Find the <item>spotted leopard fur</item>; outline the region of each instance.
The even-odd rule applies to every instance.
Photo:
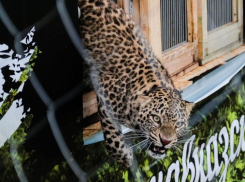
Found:
[[[133,160],[133,156],[132,149],[125,143],[119,123],[125,126],[142,132],[149,141],[149,154],[155,158],[162,158],[166,150],[174,146],[188,125],[188,119],[192,105],[182,100],[180,94],[175,88],[166,70],[154,54],[147,41],[127,14],[118,6],[110,0],[79,0],[78,4],[81,10],[80,25],[80,31],[82,40],[87,49],[94,59],[93,70],[97,71],[99,75],[98,83],[94,83],[95,90],[98,96],[99,108],[104,135],[108,151],[117,161],[127,167],[131,165]]]

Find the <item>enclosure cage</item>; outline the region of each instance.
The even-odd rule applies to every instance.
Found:
[[[244,28],[243,23],[244,0],[238,0],[126,0],[114,0],[111,6],[120,7],[135,24],[149,43],[158,61],[167,71],[179,95],[186,101],[196,103],[191,113],[188,125],[188,132],[179,140],[177,145],[167,150],[163,159],[152,158],[148,154],[151,144],[146,136],[135,131],[123,125],[118,125],[126,143],[134,152],[133,166],[126,168],[116,162],[113,157],[114,153],[109,155],[102,129],[101,118],[97,108],[99,104],[96,91],[96,80],[91,80],[97,70],[91,71],[88,64],[91,59],[82,41],[79,32],[81,26],[80,17],[84,15],[78,8],[78,2],[74,0],[68,1],[60,0],[52,1],[44,0],[40,1],[2,0],[0,4],[0,158],[0,181],[7,182],[19,181],[23,182],[32,181],[50,182],[61,181],[107,181],[145,181],[149,182],[178,181],[245,181],[244,163],[245,151],[245,122],[244,118],[245,106],[245,49],[243,37]],[[110,0],[86,0],[89,9],[93,3],[99,5],[110,2]],[[154,71],[163,71],[161,66]],[[103,18],[104,14],[97,13]],[[119,97],[124,93],[118,93]]]

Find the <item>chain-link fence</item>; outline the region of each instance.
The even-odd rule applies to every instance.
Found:
[[[228,149],[229,136],[234,136],[229,132],[234,124],[239,128],[236,118],[240,117],[244,110],[244,102],[241,98],[245,97],[244,74],[243,70],[232,80],[231,84],[223,88],[199,103],[192,116],[190,124],[205,123],[196,129],[190,129],[194,134],[189,140],[185,139],[181,141],[184,146],[183,155],[181,147],[166,151],[167,158],[163,160],[151,159],[146,153],[139,149],[136,153],[133,167],[126,169],[115,162],[107,152],[104,142],[97,143],[92,146],[83,147],[83,128],[88,125],[83,120],[82,94],[85,88],[98,84],[97,73],[94,69],[92,76],[96,79],[89,82],[81,80],[87,75],[82,73],[85,61],[90,66],[92,57],[87,53],[78,33],[78,20],[79,12],[76,1],[57,0],[53,2],[45,1],[2,1],[0,3],[0,80],[1,86],[0,93],[0,181],[6,182],[19,181],[23,182],[31,181],[153,181],[190,179],[200,180],[199,172],[205,173],[203,180],[208,179],[208,173],[215,179],[226,179],[226,171],[220,168],[216,173],[208,171],[215,165],[222,166],[230,172],[227,178],[231,181],[243,179],[244,152],[237,158],[233,166],[229,165],[227,154],[223,152]],[[143,140],[137,140],[137,135],[133,134],[125,137],[139,143],[132,146],[136,149],[151,147]],[[243,150],[242,141],[237,134],[234,141],[237,148]],[[225,162],[216,163],[216,158]],[[209,138],[213,140],[205,146]],[[204,164],[197,163],[200,158]],[[207,150],[212,153],[207,157]],[[240,131],[245,128],[242,123]],[[208,162],[210,169],[205,166]],[[221,136],[228,140],[223,141]]]
[[[13,79],[7,83],[7,80],[2,80],[6,83],[1,83],[2,85],[7,84],[11,87],[16,83],[19,87],[11,88],[7,91],[3,89],[2,108],[7,111],[1,113],[1,118],[6,118],[10,108],[14,104],[13,101],[21,99],[22,101],[19,107],[22,105],[23,112],[26,117],[20,118],[23,119],[19,127],[20,128],[24,125],[22,129],[28,130],[28,137],[20,136],[15,132],[5,143],[3,148],[9,145],[9,153],[17,176],[20,181],[33,181],[33,176],[25,173],[31,173],[23,166],[27,156],[23,156],[22,144],[19,137],[24,140],[32,140],[31,136],[35,138],[38,132],[47,126],[45,122],[47,117],[48,122],[56,142],[65,160],[79,181],[87,181],[86,175],[72,155],[58,123],[57,113],[62,106],[68,104],[73,99],[80,95],[80,101],[82,106],[82,100],[81,95],[83,87],[82,80],[82,64],[79,64],[79,69],[75,70],[80,72],[80,85],[78,80],[78,85],[76,86],[73,81],[70,85],[66,83],[64,85],[70,88],[55,95],[47,93],[47,84],[42,84],[39,80],[41,76],[36,73],[35,67],[38,71],[38,67],[41,63],[42,58],[35,61],[39,53],[46,54],[38,44],[40,40],[34,42],[36,36],[39,36],[38,32],[47,29],[49,24],[58,21],[52,21],[55,19],[60,18],[64,26],[60,28],[65,29],[80,57],[79,61],[85,60],[88,57],[80,40],[77,29],[78,27],[78,19],[73,21],[77,21],[77,24],[74,26],[69,13],[68,14],[67,6],[63,0],[57,0],[55,5],[51,8],[47,2],[41,2],[32,3],[28,1],[22,2],[0,2],[0,18],[3,24],[13,38],[14,42],[13,47],[8,46],[9,50],[13,50],[16,52],[12,56],[16,62],[22,63],[24,59],[28,59],[18,72],[22,73],[17,76],[21,76],[15,80]],[[24,85],[31,85],[45,106],[41,107],[46,114],[43,119],[37,118],[40,115],[36,113],[32,113],[33,110],[24,99],[25,99],[29,96],[21,98],[21,93],[28,91]],[[44,6],[42,9],[45,15],[31,25],[21,29],[12,21],[11,17],[20,15],[23,19],[23,14],[25,14],[29,17],[24,17],[22,24],[27,24],[34,21],[29,19],[31,15],[24,11],[32,11],[24,8],[27,4],[29,8],[36,9],[38,5]],[[14,172],[12,177],[5,175],[10,175],[11,170],[6,168],[11,168],[11,161],[8,163],[2,158],[1,175],[1,181],[14,181],[16,180]],[[51,69],[56,69],[55,65],[50,63],[40,67],[43,68],[42,72],[49,74]],[[4,48],[7,44],[2,44],[3,48],[1,54],[1,62],[9,60],[3,60],[10,57]],[[39,122],[26,124],[27,116],[32,116],[36,114],[38,116],[34,118]],[[78,17],[76,1],[68,3],[74,5],[75,13]],[[67,60],[67,65],[74,65],[75,63],[71,60]],[[19,8],[22,9],[22,12],[15,12],[9,10],[15,10]],[[23,36],[29,31],[27,38],[23,39]],[[75,79],[71,76],[68,80],[64,80],[64,82],[69,82],[69,79]],[[37,99],[35,104],[41,104]],[[81,114],[82,116],[82,111],[81,106],[79,106]],[[64,64],[63,60],[57,64]],[[53,71],[54,75],[58,73],[57,71]],[[18,8],[18,3],[23,3]],[[61,69],[58,74],[63,74]],[[1,159],[4,154],[2,150],[1,156]],[[26,151],[26,155],[31,155],[31,154]],[[12,99],[12,101],[8,103],[8,99]],[[17,119],[16,116],[13,116],[12,119]],[[50,40],[51,45],[55,43]],[[16,6],[11,8],[9,6],[9,5]],[[67,45],[63,41],[63,46]],[[9,65],[6,65],[1,67],[4,68]],[[24,76],[28,78],[28,80],[23,78]],[[32,125],[29,129],[27,125]],[[70,56],[72,60],[75,57]],[[52,81],[48,84],[54,84]],[[20,87],[24,87],[24,89],[19,89]],[[61,178],[62,182],[65,177]],[[44,42],[48,44],[48,40]],[[57,70],[61,67],[57,66]],[[38,14],[35,18],[38,19]],[[16,77],[17,72],[14,72]],[[29,99],[33,98],[31,95]],[[1,36],[5,36],[3,33]],[[15,59],[17,55],[18,59]],[[51,146],[50,150],[53,150]]]

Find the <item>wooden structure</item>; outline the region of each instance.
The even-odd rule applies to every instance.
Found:
[[[133,19],[143,32],[151,45],[155,54],[161,61],[171,76],[177,75],[179,76],[184,73],[192,70],[199,66],[197,52],[198,41],[197,38],[197,0],[187,0],[187,7],[188,37],[188,41],[168,51],[162,51],[162,45],[160,40],[162,39],[161,24],[161,1],[141,0],[124,0],[122,1],[118,1],[119,5],[124,8],[127,13],[130,13],[130,6],[134,7],[131,15]],[[132,5],[129,5],[131,1]]]
[[[200,0],[198,4],[198,55],[201,62],[199,63],[204,64],[217,58],[243,45],[243,0],[230,0],[232,8],[231,15],[231,22],[212,30],[208,31],[208,24],[210,24],[208,17],[208,13],[207,0]],[[230,13],[228,12],[224,12],[225,14]]]
[[[215,27],[215,24],[210,24],[210,15],[207,11],[209,10],[207,6],[212,7],[213,12],[215,12],[214,6],[212,6],[212,3],[221,2],[216,0],[186,0],[185,5],[187,24],[187,39],[185,42],[163,52],[162,46],[161,7],[163,0],[154,1],[150,0],[117,0],[117,4],[123,8],[128,13],[143,32],[151,45],[155,54],[160,60],[171,76],[176,87],[181,90],[192,84],[192,79],[209,70],[223,64],[228,60],[240,54],[245,51],[243,44],[243,0],[224,0],[230,2],[232,7],[231,20],[228,24],[224,20],[224,25]],[[97,104],[95,91],[83,95],[83,108],[84,118],[87,118],[97,112]],[[101,128],[96,125],[97,130]],[[228,4],[224,7],[228,8]],[[178,1],[173,0],[174,3]],[[218,16],[222,16],[222,13]]]

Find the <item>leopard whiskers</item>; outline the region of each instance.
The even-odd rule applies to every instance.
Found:
[[[149,145],[146,151],[148,151],[153,142],[153,140]]]
[[[141,130],[137,129],[133,129],[134,132],[139,133],[143,133],[147,134],[148,132]]]
[[[142,146],[150,140],[148,139],[146,139],[142,141],[135,145],[133,146]]]
[[[140,134],[132,133],[134,134],[130,134],[124,135],[123,139],[133,139],[142,138],[146,138],[148,137],[144,134]]]
[[[136,150],[140,149],[141,152],[145,147],[146,147],[149,142],[150,141],[145,141],[145,142],[137,146],[136,149],[133,150],[136,151]]]
[[[148,139],[146,139],[130,147],[131,148],[138,147],[134,150],[136,150],[140,147],[142,146],[150,140]]]
[[[189,139],[190,138],[186,139],[179,140],[175,143],[181,144],[186,143]],[[196,140],[193,140],[194,143]]]
[[[134,139],[147,138],[146,136],[133,136],[131,137],[124,137],[122,138],[127,140],[128,139]]]
[[[142,133],[134,133],[130,134],[123,134],[126,136],[142,136],[142,135],[146,136],[146,134]]]
[[[146,147],[149,142],[149,140],[144,144],[142,145],[141,150],[142,150]]]
[[[179,147],[175,146],[172,146],[173,150],[174,148],[175,150],[180,152],[181,154],[182,152]]]

